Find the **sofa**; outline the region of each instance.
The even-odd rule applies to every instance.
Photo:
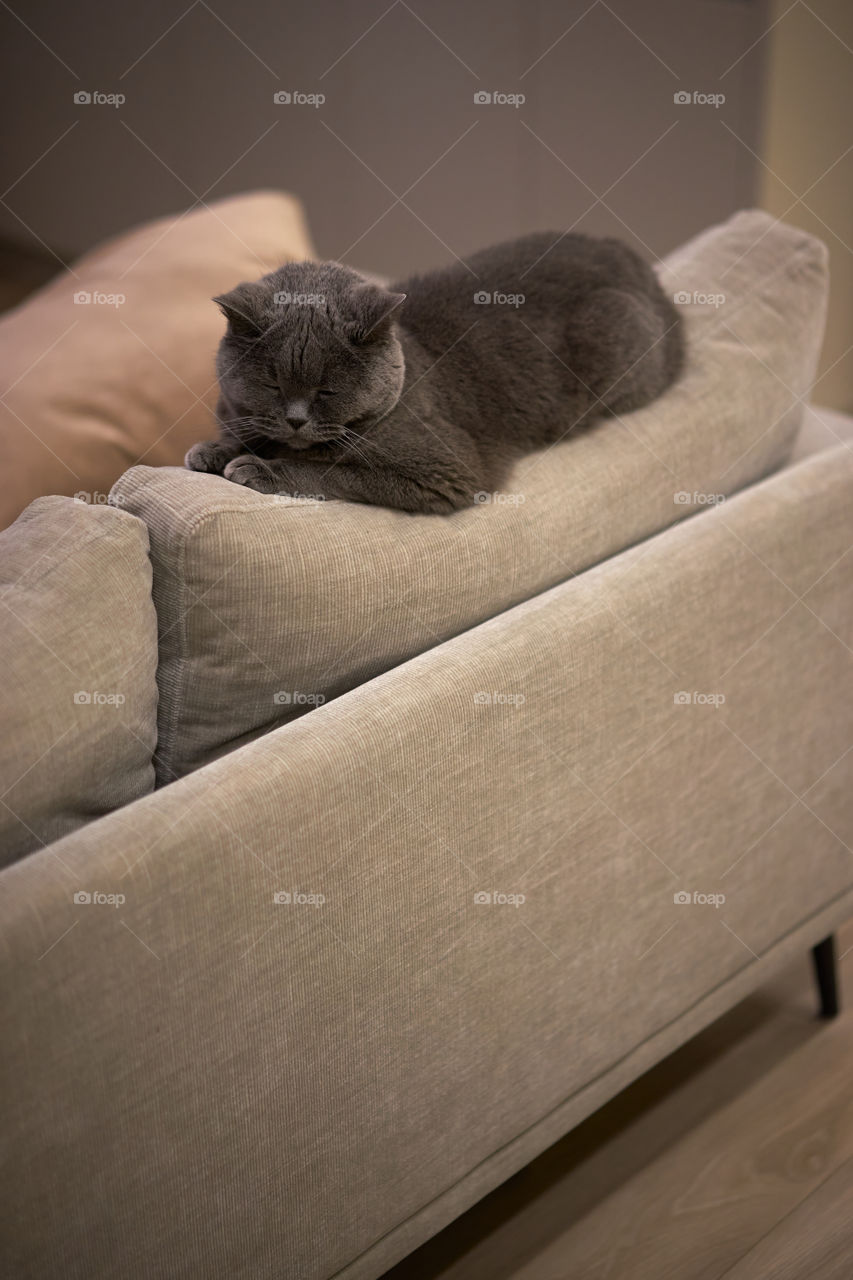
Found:
[[[157,265],[158,245],[186,229],[187,218],[140,231],[76,273],[106,294],[130,266],[139,311],[93,318],[111,359],[98,358],[75,327],[70,355],[59,340],[31,374],[21,375],[73,282],[62,279],[4,321],[17,363],[5,430],[30,432],[20,448],[54,455],[45,481],[32,459],[0,540],[8,732],[0,749],[3,983],[4,1274],[32,1277],[376,1278],[791,960],[815,947],[825,1014],[836,1010],[830,937],[853,912],[853,434],[850,419],[804,408],[815,382],[827,293],[827,251],[812,236],[748,210],[675,250],[657,269],[684,312],[688,368],[660,401],[520,461],[503,492],[448,518],[257,493],[177,466],[188,435],[207,436],[217,322],[158,350],[154,331],[175,281]],[[282,258],[310,253],[294,201],[267,192],[212,211],[219,224],[240,217],[240,253]],[[180,286],[183,315],[200,314],[227,264],[218,228],[201,212],[185,243],[200,248]],[[60,394],[64,359],[73,362],[76,394]]]

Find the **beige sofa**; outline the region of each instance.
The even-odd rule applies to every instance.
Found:
[[[691,242],[660,267],[668,288],[683,295],[690,353],[686,376],[659,403],[522,462],[505,494],[448,519],[255,495],[214,477],[141,465],[117,481],[110,506],[41,497],[1,537],[10,732],[0,755],[5,1036],[3,1085],[5,1273],[31,1277],[376,1277],[795,956],[820,943],[853,911],[853,703],[853,441],[841,419],[811,419],[811,436],[827,446],[811,453],[800,428],[820,342],[827,277],[826,253],[812,238],[749,212]],[[831,971],[822,948],[824,1011],[832,1012]]]

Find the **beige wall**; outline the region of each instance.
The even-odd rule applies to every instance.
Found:
[[[823,239],[830,249],[832,285],[826,342],[814,402],[853,412],[853,309],[853,149],[853,88],[853,3],[849,0],[809,0],[809,5],[797,3],[787,12],[791,0],[773,0],[772,20],[779,20],[767,38],[763,154],[759,194],[761,206]]]

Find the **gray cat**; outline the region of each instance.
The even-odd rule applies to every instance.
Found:
[[[291,264],[215,299],[229,322],[217,356],[220,439],[195,445],[184,459],[187,468],[215,473],[259,491],[353,500],[419,513],[450,513],[499,488],[515,458],[549,445],[604,414],[622,414],[649,403],[675,380],[684,361],[680,318],[647,265],[619,240],[540,233],[483,250],[460,263],[384,289],[337,262]]]

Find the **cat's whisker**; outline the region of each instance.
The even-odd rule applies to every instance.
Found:
[[[360,433],[349,427],[345,426],[342,429],[343,436],[347,441],[356,443],[361,446],[366,450],[370,449],[374,450],[377,454],[384,454],[384,450],[374,441],[369,437]]]
[[[347,440],[343,440],[342,442],[349,453],[357,458],[370,468],[371,461],[360,449],[354,442]]]
[[[365,462],[368,467],[375,467],[377,459],[370,456],[365,439],[352,431],[345,429],[344,433],[341,438],[348,448]],[[384,452],[376,446],[372,445],[376,454],[385,457]]]

